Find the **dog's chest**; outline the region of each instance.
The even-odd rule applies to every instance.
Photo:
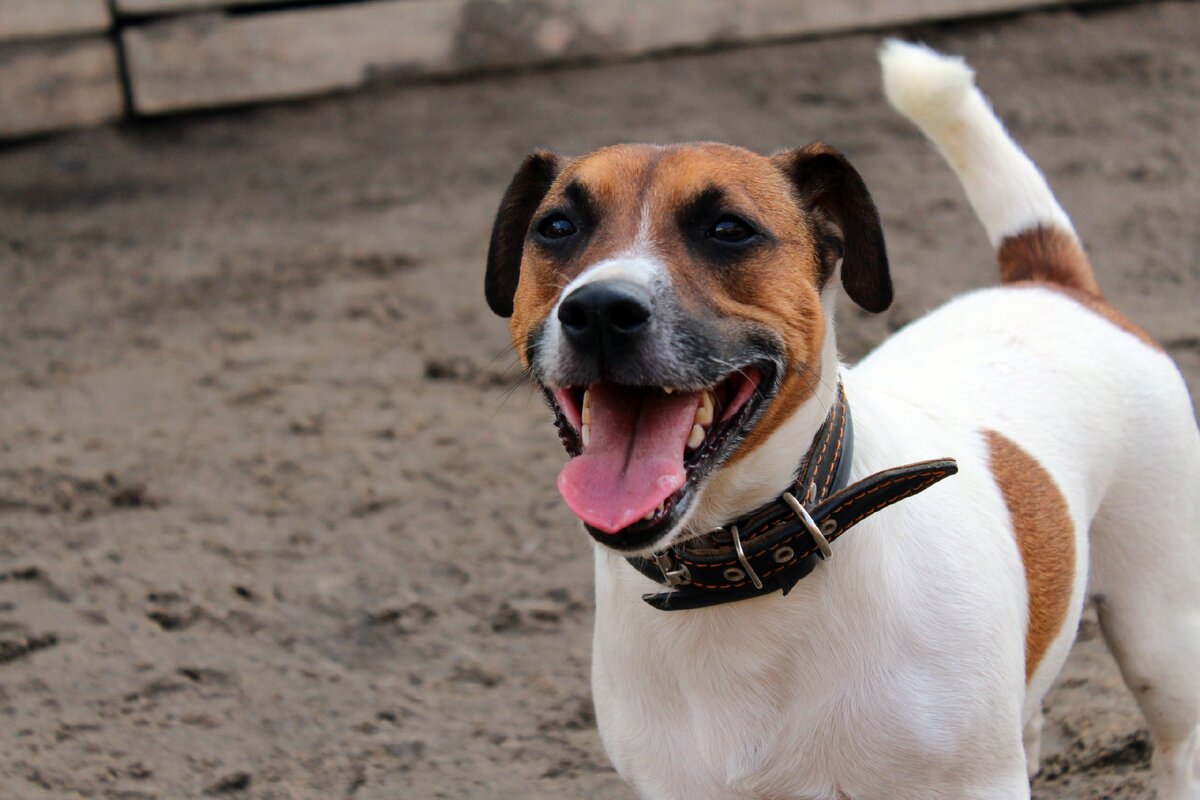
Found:
[[[725,669],[709,664],[712,681],[697,681],[674,670],[645,670],[641,680],[612,680],[598,656],[596,679],[596,708],[601,737],[619,773],[653,800],[720,798],[726,800],[840,800],[857,797],[893,796],[894,787],[906,785],[906,776],[917,764],[925,768],[948,759],[952,734],[943,736],[932,723],[938,716],[910,679],[875,683],[840,677],[841,664],[778,664],[732,659]]]
[[[927,732],[905,728],[903,720],[920,718],[905,709],[904,687],[893,686],[886,690],[838,677],[836,664],[769,663],[758,659],[733,659],[726,666],[708,664],[709,681],[674,670],[645,670],[641,681],[612,681],[598,657],[596,704],[602,739],[619,772],[655,800],[714,798],[738,800],[835,800],[849,796],[847,778],[860,790],[879,779],[886,786],[913,758]],[[827,684],[824,689],[813,684],[823,679]]]
[[[741,655],[722,660],[723,647],[677,652],[710,653],[715,657],[673,661],[660,648],[684,647],[683,642],[610,642],[596,652],[594,674],[596,707],[601,736],[618,771],[650,798],[817,798],[837,797],[825,766],[825,750],[841,736],[820,722],[822,702],[816,699],[813,705],[797,702],[796,687],[807,684],[793,659],[776,658],[771,652],[742,650]]]
[[[809,756],[822,746],[785,720],[777,703],[773,704],[760,692],[733,684],[724,692],[714,686],[676,691],[660,682],[658,688],[626,697],[607,693],[596,701],[601,736],[618,772],[650,798],[783,798],[832,798],[828,777],[813,771]]]
[[[885,581],[850,576],[849,564],[868,561],[848,558],[857,545],[846,545],[841,572],[857,589],[834,592],[828,569],[801,582],[787,598],[734,604],[684,615],[648,609],[622,577],[604,568],[604,557],[597,572],[597,616],[592,683],[599,727],[607,752],[622,776],[653,800],[720,798],[739,800],[816,800],[884,796],[900,798],[895,787],[920,786],[919,770],[950,774],[964,753],[992,736],[989,709],[1006,704],[1000,696],[968,686],[987,665],[948,655],[942,626],[928,624],[938,592],[924,593],[910,587],[905,604]],[[968,621],[947,622],[959,638],[979,636],[978,653],[1006,650],[989,634],[971,630]],[[971,696],[978,702],[946,704],[946,697]]]

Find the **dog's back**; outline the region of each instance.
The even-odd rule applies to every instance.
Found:
[[[1175,365],[1152,338],[1106,303],[1073,226],[1034,164],[1007,135],[963,62],[914,45],[889,42],[881,52],[887,98],[932,140],[958,175],[999,256],[1001,286],[966,295],[897,334],[849,374],[848,391],[888,398],[939,420],[926,435],[940,438],[938,429],[990,420],[990,427],[973,436],[1010,513],[1025,570],[1028,591],[1026,729],[1027,747],[1040,729],[1040,703],[1068,653],[1085,590],[1096,602],[1104,634],[1149,723],[1156,745],[1155,763],[1161,798],[1200,798],[1200,610],[1200,440],[1186,386]],[[944,441],[962,441],[961,430]]]

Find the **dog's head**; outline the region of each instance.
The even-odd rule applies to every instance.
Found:
[[[879,216],[860,176],[840,153],[818,144],[767,158],[726,144],[690,144],[666,147],[626,145],[605,148],[572,160],[542,151],[527,156],[504,195],[491,237],[485,285],[489,307],[510,320],[510,333],[521,363],[549,398],[571,459],[557,480],[564,499],[598,542],[625,552],[660,549],[680,536],[713,477],[762,445],[812,395],[818,383],[826,326],[822,295],[838,271],[849,297],[868,310],[881,311],[890,304],[892,292]]]

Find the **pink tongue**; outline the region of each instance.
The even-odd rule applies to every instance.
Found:
[[[570,509],[587,524],[606,533],[616,533],[645,516],[684,484],[686,478],[683,457],[700,397],[699,393],[676,393],[667,395],[658,390],[635,389],[609,384],[591,386],[590,437],[584,452],[570,461],[559,474],[557,484],[561,494]]]

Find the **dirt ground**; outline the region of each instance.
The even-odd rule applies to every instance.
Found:
[[[767,151],[823,138],[849,153],[875,192],[888,234],[899,301],[878,319],[844,307],[840,341],[851,361],[887,333],[956,292],[994,280],[993,257],[952,176],[914,131],[884,106],[873,56],[876,36],[860,36],[396,90],[85,133],[0,150],[0,798],[590,798],[632,800],[607,763],[595,732],[588,685],[591,612],[590,545],[559,501],[552,481],[563,459],[549,416],[512,368],[503,326],[483,305],[482,267],[491,214],[522,153],[543,144],[571,154],[620,140],[720,139]],[[1169,347],[1197,393],[1200,377],[1200,4],[1168,3],[925,28],[909,33],[968,57],[1011,128],[1046,171],[1090,247],[1102,285],[1117,305]],[[1035,798],[1147,798],[1148,740],[1089,614],[1050,706],[1044,769]]]

